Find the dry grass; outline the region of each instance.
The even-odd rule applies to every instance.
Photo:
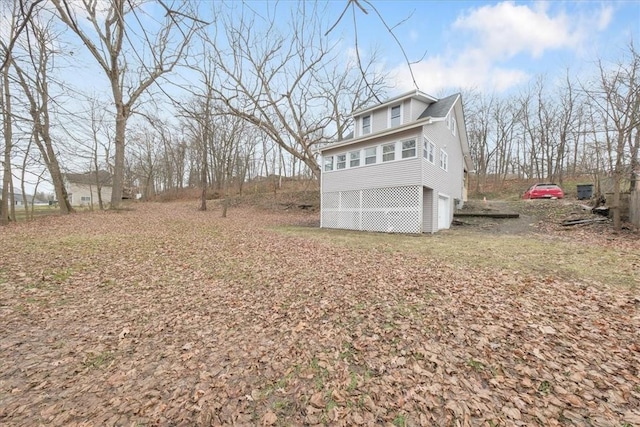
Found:
[[[525,257],[542,260],[544,243],[555,256],[575,244],[565,236],[498,238],[487,252],[492,233],[451,232],[417,237],[320,230],[307,226],[317,221],[317,214],[233,208],[224,220],[219,211],[197,212],[197,202],[141,203],[130,210],[55,217],[5,227],[0,234],[3,255],[0,273],[0,422],[3,426],[176,425],[626,425],[640,424],[640,356],[637,290],[582,275],[563,270],[542,273],[526,268]],[[607,267],[615,268],[615,251],[626,257],[636,245],[609,235]]]
[[[499,235],[463,229],[446,231],[433,235],[414,236],[332,230],[304,227],[284,227],[279,230],[286,234],[316,239],[325,244],[333,243],[361,249],[369,248],[381,250],[392,253],[415,254],[436,259],[440,262],[461,268],[473,268],[502,271],[508,274],[521,275],[529,275],[579,281],[595,285],[599,284],[633,287],[640,285],[640,261],[633,259],[640,250],[639,244],[628,248],[614,245],[602,245],[594,246],[592,242],[582,242],[578,239],[561,239],[556,236],[539,234],[519,235]],[[574,230],[566,230],[567,236]]]

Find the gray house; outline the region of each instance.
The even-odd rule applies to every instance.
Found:
[[[321,227],[356,230],[405,233],[433,233],[450,227],[455,207],[461,207],[467,196],[467,174],[471,166],[462,102],[460,93],[439,99],[418,91],[412,91],[375,106],[352,113],[355,126],[353,137],[321,147]]]

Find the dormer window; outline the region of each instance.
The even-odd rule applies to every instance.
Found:
[[[395,127],[400,125],[401,123],[401,105],[397,105],[390,108],[390,127]]]
[[[367,116],[363,116],[362,119],[362,134],[365,135],[371,133],[371,116],[369,115]]]

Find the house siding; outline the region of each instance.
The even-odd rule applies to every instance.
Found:
[[[84,206],[99,207],[99,202],[97,188],[96,186],[91,186],[82,184],[68,183],[67,186],[67,191],[70,196],[70,202],[72,206]],[[109,203],[111,199],[112,187],[110,186],[102,186],[101,193],[102,200],[105,205]],[[91,201],[82,201],[82,197],[88,197]]]
[[[372,118],[372,132],[378,132],[384,130],[388,128],[388,108],[380,108],[382,109],[375,110],[371,112]]]
[[[331,150],[325,150],[322,157],[333,156],[361,149],[361,162],[365,161],[362,153],[364,149],[388,143],[401,141],[413,138],[417,138],[416,149],[417,156],[409,159],[399,159],[401,155],[401,145],[397,143],[395,155],[397,160],[386,162],[381,162],[381,153],[378,149],[378,163],[370,165],[331,171],[322,173],[322,186],[323,192],[328,192],[369,188],[391,187],[413,185],[420,185],[421,167],[421,155],[419,137],[419,133],[415,129],[360,144],[356,144]]]
[[[437,223],[434,228],[434,221],[433,216],[435,211],[434,207],[433,198],[434,191],[429,188],[423,187],[423,207],[422,230],[425,233],[433,233],[437,231]]]
[[[419,116],[423,113],[428,106],[428,104],[419,100],[415,99],[411,99],[410,107],[408,117],[409,115],[408,122],[413,122],[417,120]]]
[[[402,124],[407,124],[412,122],[413,121],[411,115],[411,99],[407,99],[403,101],[401,109],[401,114]]]
[[[434,210],[435,214],[434,223],[437,227],[437,198],[439,193],[450,198],[450,220],[453,220],[453,213],[455,209],[455,199],[463,200],[464,160],[458,136],[454,136],[447,127],[445,121],[432,123],[431,125],[423,126],[425,136],[436,145],[435,154],[434,165],[422,156],[422,184],[427,187],[438,190],[433,196]],[[444,171],[440,166],[441,149],[445,150],[448,156],[448,170]]]

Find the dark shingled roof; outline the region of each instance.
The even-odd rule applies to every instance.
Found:
[[[79,184],[84,185],[96,185],[96,176],[95,172],[88,172],[86,173],[70,173],[64,174],[65,178],[71,183]],[[112,178],[111,174],[107,171],[102,170],[98,172],[98,176],[100,180],[101,185],[112,186]]]
[[[458,98],[459,94],[455,94],[442,99],[441,99],[434,103],[430,104],[422,114],[417,118],[420,119],[428,117],[437,118],[441,118],[445,117],[450,110],[457,98]]]

